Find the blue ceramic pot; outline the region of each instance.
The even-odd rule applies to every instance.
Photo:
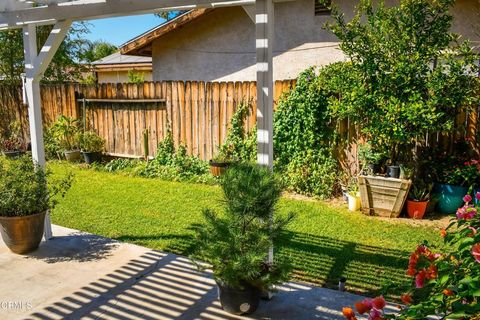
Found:
[[[452,214],[456,212],[464,203],[463,198],[468,192],[468,187],[457,186],[445,184],[436,184],[434,188],[434,194],[436,194],[438,198],[438,202],[437,207],[438,211],[443,214]]]

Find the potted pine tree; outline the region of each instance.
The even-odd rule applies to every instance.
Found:
[[[220,303],[225,311],[235,314],[246,314],[254,312],[259,305],[261,294],[288,279],[291,269],[288,261],[276,256],[274,262],[268,261],[268,254],[269,250],[284,228],[293,218],[293,214],[284,217],[277,215],[271,217],[281,194],[281,189],[277,180],[269,169],[252,164],[242,163],[233,165],[226,171],[221,182],[223,193],[224,215],[209,209],[203,211],[205,222],[199,226],[196,232],[196,240],[197,246],[193,258],[207,261],[211,264],[218,287]]]
[[[87,131],[79,135],[79,145],[83,155],[84,159],[87,164],[91,164],[95,162],[100,160],[103,151],[105,147],[105,140],[99,136],[99,135],[92,131]]]
[[[35,165],[30,157],[25,156],[15,160],[6,160],[0,162],[0,233],[5,243],[10,250],[15,253],[22,254],[30,252],[37,248],[43,236],[45,213],[56,205],[58,196],[63,196],[69,188],[71,184],[71,174],[61,180],[52,180],[47,182],[48,173],[38,166]]]

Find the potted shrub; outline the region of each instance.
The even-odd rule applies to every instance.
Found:
[[[252,107],[251,103],[244,101],[242,101],[238,106],[231,120],[227,136],[224,142],[219,148],[218,154],[209,162],[212,175],[219,176],[223,174],[228,166],[235,162],[248,161],[254,161],[256,158],[257,145],[256,141],[256,131],[255,129],[250,132],[246,132],[245,124]]]
[[[92,131],[87,131],[79,135],[79,145],[83,155],[84,159],[87,164],[91,164],[95,162],[100,160],[103,151],[105,146],[105,140],[99,136],[99,135]]]
[[[369,142],[365,144],[360,144],[358,147],[358,158],[362,165],[362,172],[366,175],[372,175],[380,173],[381,169],[381,162],[384,158],[384,154],[375,150]]]
[[[409,198],[407,201],[407,213],[410,218],[415,219],[422,219],[426,212],[427,208],[430,198],[431,187],[427,187],[420,183],[415,183],[412,187],[409,194]]]
[[[45,213],[56,205],[56,197],[64,195],[71,185],[71,177],[70,175],[62,180],[47,182],[48,172],[35,165],[30,157],[25,156],[16,160],[12,160],[0,162],[0,193],[2,196],[0,202],[0,229],[1,235],[5,243],[10,250],[15,253],[22,254],[30,252],[37,248],[43,236]]]
[[[209,161],[210,169],[211,174],[216,177],[218,177],[224,174],[226,170],[231,163],[230,159],[222,153],[218,153],[213,159]]]
[[[221,183],[225,213],[219,214],[212,210],[203,210],[205,221],[196,231],[196,241],[197,245],[193,258],[206,260],[211,264],[215,280],[218,286],[220,302],[224,310],[234,314],[244,314],[254,312],[258,306],[262,292],[270,290],[273,285],[282,283],[288,279],[291,269],[288,261],[276,256],[274,262],[268,262],[268,254],[269,250],[286,225],[293,219],[293,214],[283,217],[276,214],[272,217],[275,208],[281,194],[280,184],[268,168],[246,163],[240,163],[231,166],[225,173]]]
[[[62,115],[58,119],[53,126],[54,133],[55,137],[64,151],[64,155],[67,161],[73,162],[80,161],[81,155],[79,148],[79,120],[68,117]]]
[[[9,127],[9,132],[7,137],[1,141],[1,149],[3,154],[8,158],[16,158],[24,154],[26,147],[23,139],[21,133],[21,125],[18,121],[14,121]]]
[[[477,161],[469,161],[452,166],[444,170],[439,178],[439,183],[436,184],[434,188],[434,192],[437,196],[438,200],[437,208],[440,213],[447,214],[451,214],[456,212],[458,208],[462,206],[464,195],[468,193],[469,186],[473,185],[478,180],[479,170]]]
[[[361,200],[358,185],[356,181],[353,180],[349,183],[347,196],[348,200],[348,207],[350,211],[357,211],[361,209]]]

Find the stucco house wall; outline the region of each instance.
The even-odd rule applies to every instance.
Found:
[[[242,7],[216,9],[207,15],[155,40],[152,45],[153,71],[153,81],[169,80],[238,81],[250,81],[256,79],[255,26],[252,20]],[[310,66],[320,66],[346,59],[338,47],[338,42],[335,36],[322,27],[330,19],[329,15],[314,16],[314,0],[297,0],[292,2],[279,2],[275,6],[274,80],[295,79],[300,72]],[[457,0],[453,13],[455,17],[454,31],[462,34],[464,38],[468,38],[480,45],[480,21],[479,17],[480,5],[477,0]],[[359,1],[347,0],[333,1],[342,12],[346,12],[347,19],[352,18],[354,7]]]
[[[97,74],[97,82],[100,83],[127,83],[129,82],[128,71],[99,71],[95,74]],[[137,72],[143,74],[145,81],[153,81],[153,76],[152,71],[139,71]]]

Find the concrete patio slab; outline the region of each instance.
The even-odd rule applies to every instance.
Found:
[[[57,226],[53,227],[55,239],[42,243],[37,252],[27,255],[16,255],[10,252],[0,239],[0,319],[40,319],[44,320],[63,319],[146,319],[208,319],[342,319],[341,312],[342,306],[351,305],[363,297],[332,290],[295,283],[289,283],[280,288],[279,293],[270,301],[263,301],[258,311],[249,317],[235,317],[223,311],[217,299],[217,292],[215,284],[210,273],[198,272],[195,267],[187,258],[157,251]]]

